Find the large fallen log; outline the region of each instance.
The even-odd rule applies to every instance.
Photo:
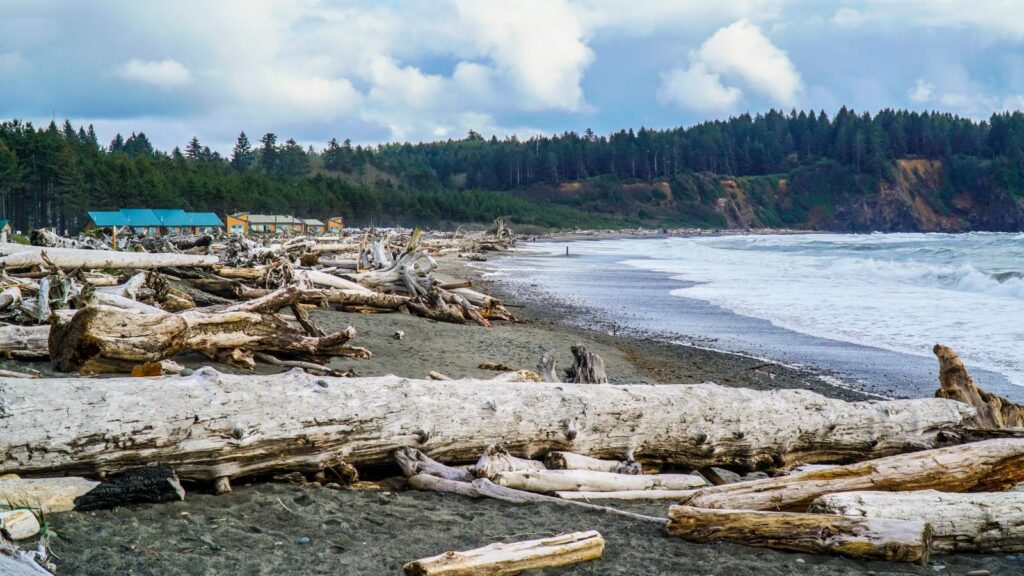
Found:
[[[953,494],[929,490],[907,492],[887,492],[871,491],[830,494],[817,498],[809,508],[812,512],[847,516],[915,520],[929,523],[933,530],[933,549],[944,552],[992,553],[1024,552],[1024,493],[1012,492]]]
[[[85,378],[48,379],[44,395],[35,381],[0,379],[0,473],[92,475],[159,463],[172,465],[183,479],[210,479],[285,470],[317,469],[340,460],[356,466],[391,463],[393,450],[408,445],[444,463],[472,463],[491,444],[500,443],[516,456],[538,457],[552,450],[566,450],[595,457],[614,458],[628,452],[639,461],[661,461],[689,467],[730,466],[745,469],[867,458],[935,446],[941,431],[957,427],[970,410],[962,404],[942,399],[844,402],[801,390],[758,391],[712,385],[584,385],[474,380],[436,382],[390,377],[341,379],[312,376],[295,370],[284,374],[233,376],[205,367],[188,376],[95,379]],[[148,321],[153,315],[135,315],[131,321]]]
[[[410,562],[402,567],[407,576],[463,576],[476,575],[511,576],[525,571],[565,566],[599,558],[603,553],[605,541],[597,531],[590,531],[567,534],[535,540],[507,543],[499,543],[463,552],[446,552],[436,556]]]
[[[175,313],[148,314],[143,311],[102,306],[91,306],[77,311],[68,322],[54,322],[50,332],[49,347],[53,364],[59,370],[91,373],[129,372],[133,366],[168,359],[187,350],[213,353],[217,351],[274,352],[316,356],[369,357],[366,349],[351,347],[347,343],[355,334],[353,328],[327,337],[311,337],[292,327],[277,315],[234,309],[209,314],[198,309]],[[257,300],[245,304],[255,306]]]
[[[118,252],[114,251],[67,248],[47,248],[8,243],[0,245],[0,265],[10,270],[30,268],[36,266],[52,265],[62,269],[121,269],[125,268],[144,269],[171,267],[209,267],[218,263],[218,257],[170,253]]]
[[[782,510],[805,511],[814,499],[826,494],[864,490],[904,491],[934,489],[946,492],[990,491],[1006,490],[1024,480],[1024,439],[1003,438],[898,455],[847,465],[814,470],[778,477],[709,487],[698,491],[683,503],[695,507],[747,510]]]
[[[840,554],[848,557],[927,563],[930,551],[931,529],[926,522],[872,518],[856,518],[828,515],[779,512],[760,512],[741,510],[713,510],[684,506],[672,506],[669,511],[670,520],[667,528],[670,533],[691,541],[706,543],[723,541],[759,547],[815,553]]]
[[[939,376],[940,386],[935,396],[964,402],[977,410],[977,416],[971,419],[971,423],[978,428],[1002,429],[1024,427],[1024,406],[1016,404],[1007,399],[980,389],[975,383],[967,371],[962,361],[952,349],[937,343],[932,350],[939,360],[940,367]]]

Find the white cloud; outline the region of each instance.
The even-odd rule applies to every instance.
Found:
[[[704,63],[696,62],[685,69],[680,68],[674,69],[662,75],[662,83],[657,93],[658,100],[664,104],[673,104],[681,108],[702,111],[732,111],[742,98],[742,91],[737,88],[724,86],[719,76],[708,71]]]
[[[758,27],[745,20],[740,20],[715,32],[697,51],[691,53],[689,67],[675,68],[662,75],[662,83],[656,95],[663,104],[673,104],[681,108],[699,111],[729,111],[735,109],[744,96],[741,88],[724,84],[723,78],[743,83],[753,91],[767,96],[776,104],[787,106],[794,104],[798,95],[803,89],[802,79],[785,52],[774,46]]]
[[[915,83],[915,86],[908,92],[908,96],[912,101],[920,103],[926,103],[933,100],[935,92],[935,86],[921,78],[918,78]]]
[[[534,109],[557,109],[577,111],[587,108],[580,83],[584,72],[593,60],[594,54],[584,41],[582,28],[576,13],[565,0],[457,0],[458,13],[465,21],[463,25],[476,46],[493,61],[495,68],[506,75],[511,84],[525,99],[528,107]]]
[[[845,6],[838,9],[835,13],[832,18],[833,23],[845,27],[857,27],[866,23],[868,19],[864,13],[857,9]]]
[[[114,71],[116,75],[125,79],[148,84],[163,89],[177,88],[188,84],[192,77],[189,69],[179,62],[170,58],[159,61],[145,61],[137,59],[132,59],[118,66]]]
[[[800,75],[786,53],[775,46],[761,31],[758,27],[745,20],[740,20],[718,31],[702,45],[697,54],[697,59],[706,65],[709,70],[724,75],[733,75],[743,79],[754,89],[771,97],[775,103],[786,106],[794,104],[798,93],[804,88]]]
[[[392,59],[383,56],[375,59],[371,67],[371,74],[373,85],[369,93],[369,98],[392,104],[397,104],[416,107],[421,107],[431,104],[442,90],[444,80],[441,76],[425,74],[417,68],[412,66],[399,67]]]

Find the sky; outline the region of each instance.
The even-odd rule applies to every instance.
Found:
[[[979,119],[1024,106],[1024,0],[387,0],[181,0],[157,2],[130,0],[0,0],[0,118],[93,124],[102,139],[143,131],[161,150],[183,145],[194,136],[212,148],[228,152],[242,129],[255,141],[267,131],[321,148],[331,137],[363,144],[460,138],[470,130],[500,137],[592,130],[603,135],[622,128],[666,128],[772,109],[823,109],[831,115],[841,106],[873,112],[886,107],[947,111]]]

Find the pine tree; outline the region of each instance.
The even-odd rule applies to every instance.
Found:
[[[243,172],[247,170],[252,163],[254,156],[250,143],[244,131],[239,134],[233,150],[230,161],[231,166],[238,172]]]

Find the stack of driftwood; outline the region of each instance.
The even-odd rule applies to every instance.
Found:
[[[47,394],[40,394],[38,381],[0,379],[0,472],[28,477],[77,476],[113,478],[158,464],[174,471],[143,481],[141,490],[123,490],[134,502],[177,497],[176,479],[209,483],[222,492],[238,477],[298,473],[326,482],[351,482],[358,468],[398,463],[414,488],[501,499],[510,503],[541,502],[595,508],[665,525],[669,532],[697,542],[726,541],[784,549],[923,563],[932,551],[1024,551],[1024,497],[1008,490],[1024,479],[1023,408],[978,389],[953,351],[938,345],[941,389],[934,399],[846,402],[802,390],[758,391],[714,385],[621,385],[543,382],[533,371],[516,371],[496,380],[429,381],[394,377],[344,379],[312,376],[298,369],[277,375],[233,376],[206,367],[188,375],[106,379],[63,378],[46,381]],[[601,537],[586,533],[519,545],[507,545],[409,563],[410,574],[468,573],[448,568],[499,561],[505,566],[542,566],[600,555]],[[83,479],[0,480],[0,491],[31,502],[62,502],[65,510],[97,485]],[[677,501],[664,519],[618,510],[607,503],[632,498],[665,498]],[[767,472],[770,477],[726,483],[721,472]],[[578,362],[598,363],[582,349]]]
[[[433,278],[438,256],[447,254],[476,255],[482,251],[507,249],[515,241],[502,221],[487,232],[423,235],[419,230],[353,234],[341,237],[296,237],[255,240],[241,236],[157,237],[117,236],[121,250],[108,249],[107,240],[85,237],[70,240],[43,229],[31,235],[40,246],[0,243],[0,321],[0,354],[19,359],[49,359],[57,370],[87,373],[180,372],[171,359],[181,352],[196,351],[222,362],[249,367],[258,361],[330,372],[323,364],[332,357],[366,358],[371,352],[348,344],[356,333],[350,328],[334,334],[324,334],[308,315],[308,309],[322,306],[363,313],[400,311],[442,321],[490,326],[492,322],[515,320],[499,300],[472,289],[468,281],[442,283]],[[288,309],[289,317],[278,315]]]

